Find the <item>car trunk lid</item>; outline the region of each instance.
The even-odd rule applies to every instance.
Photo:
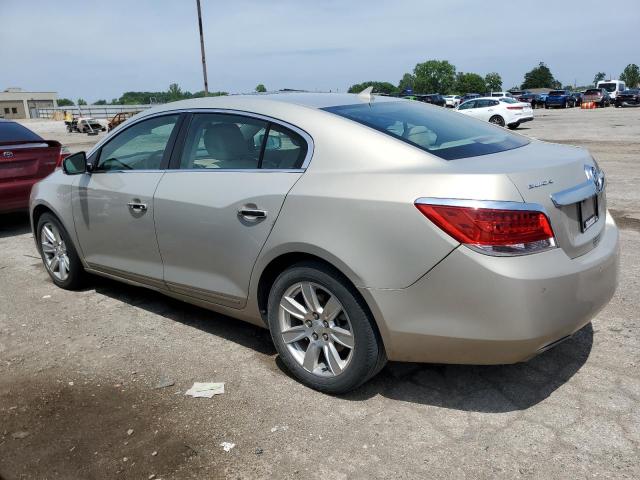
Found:
[[[34,179],[43,178],[53,171],[59,163],[61,148],[61,143],[54,141],[33,141],[31,142],[13,142],[0,144],[0,182],[10,182],[18,180]]]
[[[558,247],[562,248],[569,257],[574,258],[587,253],[597,245],[605,225],[606,209],[606,199],[603,179],[601,189],[595,185],[599,177],[592,169],[598,168],[588,151],[582,148],[565,145],[557,145],[533,140],[529,145],[501,153],[468,159],[463,163],[474,163],[486,173],[506,173],[520,193],[524,201],[542,206],[550,219]]]

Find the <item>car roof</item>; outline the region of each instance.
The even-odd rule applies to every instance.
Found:
[[[144,111],[143,115],[168,111],[187,109],[222,109],[243,110],[280,105],[287,105],[317,109],[368,102],[357,94],[333,93],[300,93],[278,92],[278,93],[235,95],[196,98],[164,104]],[[374,95],[376,103],[385,102],[402,101],[401,98]]]

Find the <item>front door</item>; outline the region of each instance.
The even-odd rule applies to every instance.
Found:
[[[202,300],[241,309],[246,302],[251,272],[260,251],[267,239],[288,192],[302,174],[301,166],[308,150],[307,142],[296,132],[277,124],[247,116],[215,113],[207,114],[194,114],[184,142],[184,147],[173,170],[168,170],[159,183],[154,199],[156,228],[160,250],[164,264],[164,278],[168,288],[178,293]]]
[[[174,114],[152,118],[136,123],[119,133],[98,151],[93,171],[82,176],[74,188],[72,200],[76,231],[85,259],[93,269],[151,284],[162,284],[163,269],[155,234],[153,194],[166,168],[176,134],[179,115]]]

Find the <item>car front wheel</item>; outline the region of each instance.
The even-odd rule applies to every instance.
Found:
[[[489,119],[489,123],[503,127],[505,126],[505,122],[503,118],[502,117],[498,115],[494,115]]]
[[[84,282],[85,272],[79,257],[67,232],[57,218],[51,214],[45,213],[38,219],[37,230],[37,244],[46,270],[53,282],[59,287],[71,290],[81,287]]]
[[[386,362],[383,346],[369,313],[354,287],[338,272],[326,265],[316,262],[305,262],[294,265],[279,275],[271,289],[268,302],[268,323],[273,341],[283,363],[296,379],[307,386],[323,392],[335,394],[345,393],[359,386],[378,372]]]

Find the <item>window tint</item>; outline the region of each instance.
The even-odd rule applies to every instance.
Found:
[[[459,106],[459,110],[462,110],[475,108],[475,106],[477,102],[475,101],[467,101]]]
[[[191,122],[181,157],[180,169],[254,169],[258,168],[260,153],[268,122],[252,118],[234,115],[220,114],[195,114]]]
[[[32,142],[30,141],[40,142],[44,140],[42,138],[30,130],[18,123],[10,121],[4,121],[0,120],[0,142],[20,142],[25,141]]]
[[[396,101],[383,101],[370,104],[360,104],[331,107],[323,109],[362,124],[417,147],[446,160],[451,160],[488,154],[514,149],[528,144],[529,140],[460,114],[442,109],[432,109],[418,102]],[[403,128],[397,128],[401,123]]]
[[[262,161],[261,167],[265,169],[291,169],[300,168],[307,153],[307,143],[300,135],[286,128],[276,124],[271,124],[269,130]]]
[[[120,133],[101,148],[97,169],[101,171],[118,170],[151,170],[160,169],[167,145],[180,115],[169,115],[154,118],[139,122]]]
[[[490,106],[495,106],[499,105],[499,101],[497,100],[492,100],[494,101],[490,101]]]
[[[484,99],[482,100],[477,100],[476,103],[476,108],[484,108],[488,107],[492,105],[492,102],[489,100]]]

